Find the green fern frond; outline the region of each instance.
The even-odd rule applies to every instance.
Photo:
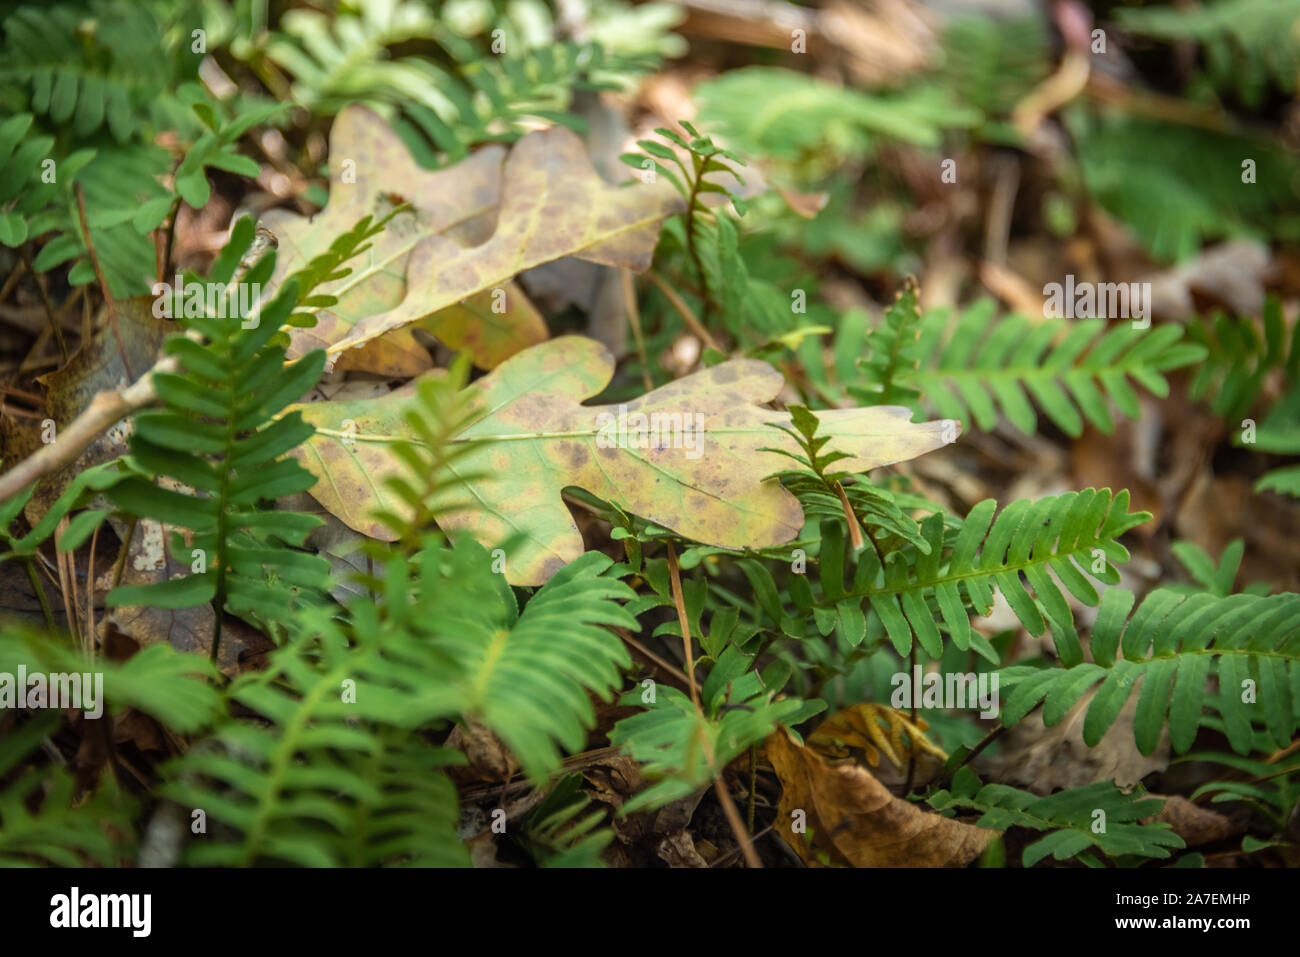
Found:
[[[1192,542],[1180,541],[1172,543],[1171,552],[1185,568],[1196,585],[1172,585],[1167,587],[1172,590],[1190,594],[1201,591],[1220,597],[1225,597],[1233,593],[1233,585],[1239,570],[1244,551],[1243,539],[1236,539],[1226,546],[1219,562],[1215,563],[1206,552]],[[1243,590],[1248,593],[1266,594],[1268,589],[1267,583],[1254,583]]]
[[[595,44],[558,42],[523,50],[508,42],[506,50],[489,54],[448,30],[424,5],[400,0],[384,3],[361,3],[356,13],[344,8],[330,15],[312,10],[291,10],[285,14],[264,48],[269,59],[292,76],[294,98],[315,112],[334,113],[350,102],[366,101],[388,114],[399,113],[395,127],[425,166],[445,165],[463,159],[475,144],[516,139],[529,121],[540,120],[574,126],[579,122],[566,112],[575,90],[616,88],[613,77],[627,77],[643,72],[654,62],[643,56],[612,53]],[[392,48],[408,42],[432,39],[451,54],[452,68],[423,55],[392,55]]]
[[[975,825],[1000,831],[1016,825],[1048,834],[1023,849],[1022,862],[1027,869],[1050,855],[1056,860],[1066,860],[1094,847],[1111,857],[1134,856],[1158,859],[1169,858],[1171,850],[1185,847],[1185,843],[1167,823],[1138,823],[1158,813],[1164,802],[1138,793],[1125,794],[1111,782],[1104,781],[1042,797],[1003,784],[981,784],[971,768],[962,768],[954,778],[951,791],[941,790],[929,796],[929,804],[939,810],[963,807],[983,812]]]
[[[521,821],[514,839],[539,865],[550,868],[595,868],[604,866],[599,855],[614,838],[612,829],[600,827],[605,815],[603,811],[594,810],[586,815],[592,800],[581,791],[582,774],[565,775],[554,787]]]
[[[1300,383],[1300,335],[1288,331],[1281,304],[1276,296],[1268,295],[1262,309],[1262,328],[1251,318],[1235,318],[1219,312],[1209,322],[1195,321],[1188,324],[1188,340],[1206,349],[1207,357],[1189,386],[1189,395],[1195,400],[1208,400],[1211,409],[1234,427],[1255,407],[1270,377],[1276,376],[1286,383]]]
[[[968,128],[981,121],[979,111],[953,103],[945,91],[927,85],[889,94],[869,94],[840,87],[797,71],[772,67],[752,66],[728,71],[695,87],[695,96],[700,105],[700,126],[713,128],[744,153],[790,160],[825,151],[867,154],[877,136],[921,146],[938,146],[944,130]]]
[[[0,688],[0,711],[17,716],[0,741],[0,781],[8,782],[0,790],[0,866],[119,866],[132,849],[135,802],[117,789],[114,777],[106,776],[89,795],[80,793],[72,775],[61,767],[29,767],[12,779],[9,774],[22,764],[30,764],[32,754],[64,724],[64,713],[50,694],[79,695],[85,723],[109,719],[109,715],[129,707],[149,715],[179,733],[193,733],[211,726],[220,712],[222,700],[208,682],[214,671],[206,660],[178,653],[166,644],[151,645],[121,663],[102,659],[93,660],[55,637],[14,627],[0,628],[0,673],[7,679]],[[23,702],[40,704],[29,697],[31,675],[45,676],[45,710],[34,710],[31,717],[24,717]],[[28,686],[17,685],[17,675],[27,674]]]
[[[258,504],[308,489],[314,479],[296,460],[282,456],[312,434],[299,413],[275,417],[316,383],[323,367],[325,355],[319,350],[286,367],[284,346],[272,342],[299,302],[298,283],[291,278],[276,297],[253,311],[239,301],[238,287],[257,291],[272,275],[274,255],[264,257],[236,284],[231,284],[241,258],[252,243],[254,226],[248,217],[239,222],[209,277],[222,292],[221,315],[198,315],[179,319],[193,335],[171,337],[164,349],[178,361],[180,372],[155,372],[153,383],[165,407],[136,415],[130,458],[133,469],[152,478],[126,478],[107,493],[119,508],[193,533],[186,549],[195,559],[194,574],[150,585],[117,587],[105,597],[108,604],[182,608],[212,602],[216,616],[212,655],[217,656],[224,610],[250,615],[271,627],[285,619],[288,610],[320,593],[329,569],[327,560],[295,549],[321,520],[304,514],[260,508]],[[163,476],[194,493],[158,487],[152,479]]]
[[[229,698],[263,719],[256,723],[231,719],[169,766],[162,793],[185,808],[201,809],[217,828],[185,850],[189,864],[225,866],[277,863],[307,866],[336,866],[380,863],[467,864],[467,856],[455,836],[456,797],[449,781],[437,771],[453,757],[413,733],[428,712],[419,708],[410,681],[430,673],[404,673],[400,649],[383,649],[376,628],[354,648],[335,622],[323,614],[309,617],[303,632],[273,654],[267,671],[240,676],[228,690]]]
[[[0,673],[13,677],[21,666],[29,674],[95,675],[102,675],[103,702],[90,702],[93,691],[75,683],[87,705],[102,705],[105,714],[130,707],[152,716],[178,732],[189,733],[208,727],[218,715],[221,704],[219,697],[206,681],[215,673],[206,660],[176,652],[167,644],[151,645],[134,654],[124,662],[100,659],[93,660],[63,641],[51,636],[13,627],[0,628]],[[2,706],[11,708],[15,702],[9,701]]]
[[[1300,722],[1296,682],[1300,677],[1300,595],[1187,595],[1163,588],[1150,593],[1130,618],[1134,595],[1114,587],[1103,595],[1089,642],[1093,660],[1060,668],[1012,667],[1001,672],[1003,687],[1012,689],[1003,706],[1003,724],[1012,725],[1044,701],[1043,722],[1053,726],[1088,691],[1100,683],[1084,717],[1083,741],[1094,747],[1116,718],[1140,678],[1142,683],[1134,723],[1136,743],[1143,754],[1150,754],[1158,744],[1167,719],[1173,748],[1182,753],[1192,746],[1206,703],[1219,710],[1232,748],[1245,755],[1252,747],[1252,722],[1264,723],[1278,748],[1290,743]],[[1206,698],[1206,681],[1214,673],[1222,692],[1216,700]]]
[[[588,693],[608,699],[631,658],[608,626],[636,627],[619,602],[632,594],[625,584],[602,576],[611,562],[591,552],[562,569],[518,613],[513,595],[482,547],[469,540],[450,548],[431,538],[413,558],[389,560],[383,602],[354,601],[344,622],[324,608],[307,612],[295,637],[272,654],[267,670],[239,677],[227,695],[263,720],[257,724],[231,718],[213,737],[177,761],[166,793],[184,806],[200,808],[230,831],[190,847],[192,862],[224,865],[275,861],[325,866],[391,863],[468,863],[455,833],[456,796],[439,768],[461,756],[430,744],[423,732],[444,720],[479,720],[503,740],[535,783],[542,783],[560,764],[559,747],[580,751],[595,717]]]
[[[493,559],[481,546],[465,542],[452,551],[445,581],[459,583],[453,588],[424,579],[411,583],[416,595],[399,611],[407,628],[436,635],[436,646],[450,662],[443,681],[429,694],[443,712],[473,717],[492,729],[508,746],[530,778],[540,782],[560,764],[560,746],[572,752],[580,751],[595,717],[587,690],[606,700],[621,683],[621,670],[632,663],[627,651],[610,627],[637,628],[635,618],[620,604],[634,597],[628,585],[603,575],[613,564],[607,557],[591,551],[564,567],[517,612],[502,577],[489,573]]]
[[[1118,8],[1116,12],[1120,26],[1129,33],[1151,37],[1173,43],[1192,41],[1203,45],[1207,73],[1217,88],[1237,90],[1249,104],[1258,105],[1267,91],[1270,80],[1286,92],[1295,92],[1297,74],[1300,69],[1300,43],[1294,31],[1300,19],[1300,3],[1295,0],[1215,0],[1195,7],[1171,6],[1140,9]]]
[[[916,319],[897,303],[882,325],[868,334],[868,358],[860,362],[861,380],[848,386],[848,392],[865,403],[880,404],[887,396],[902,400],[919,393],[937,413],[989,431],[997,425],[999,413],[1027,435],[1036,432],[1037,418],[1031,398],[1057,426],[1071,436],[1081,435],[1085,420],[1108,434],[1115,427],[1108,400],[1130,419],[1140,416],[1139,399],[1129,379],[1161,398],[1169,393],[1165,373],[1201,360],[1206,350],[1182,340],[1182,328],[1171,324],[1141,330],[1125,323],[1107,331],[1104,319],[1047,319],[1036,323],[1017,313],[996,320],[993,301],[981,300],[964,311],[950,327],[946,310],[933,310]]]
[[[196,77],[201,54],[192,51],[189,20],[173,11],[160,18],[153,4],[110,0],[95,0],[91,2],[19,7],[3,21],[0,63],[0,87],[16,86],[24,91],[27,102],[10,104],[18,110],[29,109],[83,138],[105,127],[119,144],[129,141],[146,118],[159,118],[167,108],[168,88],[180,77]]]
[[[1288,814],[1300,798],[1300,763],[1288,756],[1276,761],[1267,761],[1219,751],[1192,752],[1172,763],[1198,762],[1219,764],[1228,770],[1223,778],[1200,785],[1189,798],[1195,801],[1209,794],[1211,803],[1244,802],[1259,810],[1281,830],[1285,825]],[[1266,742],[1261,750],[1270,750]]]
[[[1154,258],[1165,261],[1184,260],[1199,251],[1207,240],[1232,236],[1295,237],[1300,231],[1300,190],[1293,181],[1300,166],[1296,158],[1266,139],[1148,120],[1121,114],[1094,116],[1080,109],[1067,112],[1066,120],[1076,141],[1089,145],[1078,154],[1084,181],[1091,199],[1127,224]],[[1243,181],[1243,161],[1253,161],[1254,178],[1249,182]],[[1216,170],[1216,175],[1205,176],[1206,169]]]
[[[822,521],[818,577],[790,575],[789,591],[797,610],[788,612],[767,566],[751,560],[741,562],[764,612],[786,634],[802,638],[813,627],[824,636],[835,630],[852,646],[873,645],[887,638],[899,655],[910,655],[915,640],[930,658],[940,658],[944,649],[940,625],[960,650],[972,648],[996,664],[1000,660],[987,641],[970,627],[970,614],[988,615],[997,589],[1028,631],[1039,636],[1050,625],[1062,661],[1083,662],[1082,651],[1064,589],[1086,605],[1097,605],[1100,596],[1088,578],[1114,585],[1120,578],[1113,564],[1128,561],[1128,553],[1117,538],[1151,516],[1128,511],[1129,493],[1089,489],[1036,500],[1017,500],[997,512],[993,499],[976,504],[959,528],[948,528],[943,513],[934,513],[919,523],[927,550],[909,544],[890,552],[883,564],[874,544],[853,553],[841,521]]]
[[[988,118],[976,131],[982,140],[1018,144],[1020,136],[1007,120],[1015,106],[1025,94],[1047,76],[1051,69],[1045,25],[1039,16],[999,17],[966,16],[955,19],[945,29],[942,39],[942,58],[937,70],[937,79],[957,102],[968,104]]]
[[[131,833],[132,801],[125,795],[109,795],[110,784],[85,803],[74,805],[76,782],[68,771],[57,768],[43,774],[29,769],[0,793],[0,867],[44,866],[78,868],[92,864],[106,867],[119,866],[129,853],[131,847],[121,836]]]
[[[611,743],[625,750],[637,761],[652,784],[627,802],[619,813],[661,807],[708,785],[730,761],[768,736],[778,724],[795,724],[821,708],[809,709],[805,702],[795,699],[774,700],[773,693],[762,688],[758,674],[748,671],[738,678],[726,701],[714,707],[712,717],[699,713],[688,696],[671,686],[658,689],[654,704],[647,710],[619,721],[610,733]],[[641,692],[635,691],[625,696],[621,703],[632,707],[642,703]]]

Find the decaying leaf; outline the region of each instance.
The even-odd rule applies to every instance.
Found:
[[[790,415],[763,407],[777,396],[785,381],[773,367],[754,359],[735,359],[689,375],[622,406],[585,406],[581,401],[600,392],[613,376],[614,360],[599,342],[572,336],[552,340],[515,356],[469,387],[473,422],[455,440],[475,444],[451,474],[482,473],[466,487],[447,482],[433,508],[444,530],[466,529],[489,548],[516,540],[506,560],[506,576],[513,584],[539,585],[583,552],[582,536],[560,493],[567,486],[577,486],[696,541],[719,547],[739,549],[773,546],[794,539],[803,527],[803,513],[797,499],[769,475],[783,468],[786,458],[763,448],[797,449],[792,438],[768,423],[789,423]],[[294,454],[319,478],[311,494],[348,525],[372,537],[388,540],[392,534],[371,516],[376,506],[403,514],[402,504],[385,489],[385,480],[404,468],[392,452],[392,440],[413,437],[403,417],[414,390],[413,383],[383,399],[316,403],[297,407],[318,433]],[[952,442],[960,429],[950,420],[912,423],[906,408],[884,406],[819,412],[822,434],[832,437],[829,447],[849,455],[836,468],[857,473],[909,459]]]
[[[322,285],[316,292],[338,297],[339,302],[318,312],[316,327],[291,330],[290,359],[316,348],[327,348],[346,335],[359,320],[397,308],[407,296],[407,264],[413,249],[435,234],[468,246],[490,237],[500,194],[504,148],[489,145],[457,165],[438,171],[421,170],[387,122],[363,106],[349,106],[338,115],[331,132],[329,163],[331,185],[329,204],[311,220],[283,209],[266,212],[261,223],[277,237],[277,266],[271,282],[274,287],[328,248],[331,241],[366,215],[382,217],[404,202],[412,208],[397,215],[352,264],[349,275]],[[501,302],[477,298],[430,316],[425,327],[455,349],[467,349],[481,367],[490,368],[517,350],[545,339],[548,333],[540,316],[513,282],[507,284]],[[344,355],[337,368],[370,371],[393,376],[415,376],[431,367],[428,354],[408,328]]]
[[[332,357],[416,322],[482,291],[499,288],[523,270],[571,254],[601,264],[645,270],[651,261],[661,220],[683,209],[683,202],[667,182],[619,187],[606,184],[594,171],[579,137],[562,126],[525,135],[511,150],[502,171],[501,196],[494,233],[484,243],[466,248],[447,235],[429,235],[412,248],[406,269],[406,294],[398,307],[360,320],[326,350]],[[414,236],[438,229],[421,224]]]
[[[790,846],[810,865],[829,864],[858,867],[963,867],[975,859],[998,832],[947,818],[892,795],[867,769],[854,765],[830,765],[812,749],[799,745],[782,729],[769,736],[764,747],[783,788],[778,808],[778,830]],[[798,822],[805,826],[803,833],[793,830]]]
[[[506,155],[501,147],[488,147],[452,167],[436,172],[421,170],[385,121],[362,106],[349,106],[336,119],[330,142],[331,202],[311,221],[283,210],[266,214],[262,223],[276,235],[281,253],[273,281],[280,282],[366,215],[381,216],[403,202],[413,208],[397,215],[347,276],[320,287],[319,294],[338,296],[338,303],[318,312],[316,328],[293,330],[290,357],[324,347],[339,368],[360,368],[391,374],[417,374],[428,366],[408,327],[419,322],[449,344],[469,350],[479,365],[489,369],[514,352],[546,338],[544,322],[511,279],[525,269],[571,254],[601,264],[647,268],[657,239],[659,222],[682,208],[682,200],[666,185],[608,186],[594,171],[579,137],[562,127],[529,133]]]
[[[927,738],[928,723],[918,716],[914,721],[903,711],[869,702],[863,702],[844,709],[824,720],[808,737],[807,745],[832,762],[852,758],[854,750],[863,752],[867,764],[874,768],[879,765],[881,752],[896,767],[902,767],[913,753],[930,755],[942,761],[948,756]]]

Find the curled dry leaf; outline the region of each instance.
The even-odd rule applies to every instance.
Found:
[[[1175,833],[1190,847],[1213,843],[1231,836],[1244,830],[1244,821],[1239,825],[1228,817],[1212,809],[1199,806],[1181,795],[1164,795],[1152,794],[1151,797],[1162,798],[1164,802],[1159,814],[1140,823],[1155,821],[1169,824]]]
[[[406,270],[407,291],[402,303],[389,311],[362,319],[326,351],[333,356],[409,325],[482,291],[498,288],[524,270],[571,254],[604,265],[646,270],[651,260],[662,220],[683,209],[683,202],[667,182],[620,187],[608,185],[596,174],[578,136],[562,126],[528,134],[513,146],[505,162],[495,231],[484,243],[466,248],[444,235],[430,236],[412,249]]]
[[[810,865],[829,864],[858,867],[963,867],[975,859],[998,832],[958,821],[921,808],[892,794],[864,768],[854,765],[830,765],[812,749],[799,745],[782,729],[768,737],[764,748],[783,787],[778,809],[777,829],[789,845]],[[805,833],[795,833],[792,825],[801,818],[807,827]]]
[[[763,407],[785,386],[781,374],[761,360],[735,359],[689,375],[621,406],[585,406],[581,401],[602,391],[612,378],[615,363],[606,349],[594,340],[569,335],[520,353],[469,387],[472,421],[453,441],[473,444],[441,485],[433,510],[443,530],[467,530],[489,549],[515,541],[506,559],[506,578],[514,585],[540,585],[584,551],[581,534],[560,493],[567,486],[576,486],[703,544],[736,549],[771,547],[795,539],[805,521],[799,502],[772,475],[789,461],[766,447],[798,451],[793,439],[769,423],[789,424],[790,414]],[[318,433],[294,454],[319,478],[311,493],[322,505],[358,531],[387,541],[392,534],[371,516],[376,506],[404,515],[403,503],[385,489],[385,480],[405,468],[392,451],[393,440],[414,438],[403,416],[413,395],[413,384],[382,400],[313,403],[297,407]],[[883,406],[820,412],[821,434],[832,437],[829,448],[848,454],[835,467],[856,473],[910,459],[954,441],[960,427],[950,420],[912,423],[906,408]],[[452,481],[465,474],[476,476],[462,485]]]
[[[466,347],[481,367],[492,367],[517,350],[547,337],[541,318],[510,280],[525,269],[569,255],[608,265],[647,269],[663,218],[682,210],[683,202],[667,183],[618,187],[606,184],[595,172],[577,135],[561,127],[527,134],[508,152],[493,145],[442,171],[420,170],[399,138],[381,118],[364,107],[350,106],[339,114],[330,138],[331,196],[326,209],[311,221],[281,210],[262,218],[279,242],[280,256],[274,280],[281,281],[327,247],[329,241],[367,215],[381,216],[405,202],[413,208],[395,217],[347,276],[322,286],[318,293],[337,296],[340,302],[319,312],[316,328],[293,330],[290,357],[321,347],[341,366],[413,375],[425,369],[409,327],[420,322],[449,344]]]
[[[844,709],[824,720],[808,737],[807,745],[833,762],[851,758],[854,751],[861,751],[868,765],[874,768],[879,765],[881,752],[897,767],[902,767],[912,755],[928,754],[944,762],[948,756],[929,740],[925,733],[929,726],[923,718],[912,719],[903,711],[870,702],[863,702]]]
[[[413,250],[433,236],[469,246],[490,237],[500,196],[504,148],[491,145],[443,171],[420,169],[403,143],[383,119],[365,107],[353,105],[340,112],[331,131],[329,162],[330,200],[322,212],[310,219],[285,210],[268,211],[261,222],[277,238],[277,265],[270,284],[275,287],[326,249],[334,238],[352,228],[364,216],[382,217],[403,202],[412,208],[396,216],[351,265],[350,274],[319,286],[317,294],[337,296],[339,302],[318,312],[316,327],[291,330],[290,359],[316,348],[329,348],[364,318],[396,309],[407,297],[407,265]],[[520,349],[547,338],[542,318],[513,283],[504,283],[504,301],[492,301],[491,291],[429,316],[424,326],[453,348],[468,350],[481,367],[490,368]],[[336,367],[369,371],[391,376],[414,376],[430,368],[429,356],[407,328],[345,355]]]

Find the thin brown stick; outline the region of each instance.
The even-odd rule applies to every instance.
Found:
[[[18,262],[2,286],[0,286],[0,302],[6,300],[19,280],[25,272],[26,268],[26,259],[20,258]]]
[[[721,866],[744,849],[738,846],[737,848],[726,852],[709,864],[709,868],[716,868]],[[771,824],[753,835],[754,842],[772,831],[775,827],[775,824]]]
[[[673,596],[682,634],[685,668],[691,698],[696,708],[702,709],[694,674],[694,667],[690,632],[681,583],[678,561],[673,543],[667,542],[667,558]]]
[[[85,208],[84,191],[81,184],[77,183],[75,187],[79,216],[86,248],[107,306],[110,325],[129,381],[135,378],[128,359],[117,321],[115,304],[92,241]]]
[[[45,400],[40,396],[12,386],[0,384],[0,392],[23,400],[35,406],[42,406]]]
[[[749,834],[746,830],[737,808],[723,781],[721,774],[714,777],[714,789],[730,826],[737,839],[738,843],[745,858],[747,866],[754,869],[762,869],[763,865],[754,848]]]
[[[647,392],[653,391],[653,381],[650,374],[647,354],[631,270],[625,267],[620,269],[621,281],[626,313],[634,336],[642,369],[643,384]]]
[[[44,277],[36,272],[29,252],[24,244],[21,250],[22,260],[31,274],[37,289],[50,326],[65,364],[70,356],[56,313],[44,284]]]
[[[87,610],[86,616],[87,624],[87,639],[86,643],[88,655],[93,664],[95,653],[95,624],[94,605],[96,588],[94,574],[97,542],[102,524],[97,525],[92,535],[90,546],[88,562],[88,579]]]
[[[55,442],[45,446],[0,476],[0,502],[9,499],[37,480],[73,462],[93,440],[128,415],[156,401],[157,396],[153,386],[153,373],[159,371],[174,371],[176,364],[174,357],[168,357],[138,381],[121,391],[109,390],[97,394],[86,409],[70,424],[59,433]]]
[[[719,346],[708,331],[695,316],[687,305],[676,292],[660,277],[653,272],[646,273],[655,284],[682,318],[690,331],[707,347],[721,351]]]
[[[684,688],[690,684],[685,672],[651,650],[626,630],[622,628],[614,628],[616,632],[624,642],[676,679]]]
[[[61,595],[69,628],[80,645],[84,642],[80,626],[80,620],[75,611],[77,600],[75,582],[75,568],[72,564],[70,554],[58,551],[56,546],[55,557]],[[70,524],[66,514],[59,522],[56,528],[55,537],[56,542]]]
[[[690,629],[686,612],[678,562],[673,544],[668,541],[667,552],[671,588],[682,634],[686,665],[692,702],[699,717],[704,721],[704,715],[695,681]],[[725,815],[749,867],[761,870],[762,864],[753,848],[751,838],[719,772],[713,779],[714,789]],[[706,734],[702,734],[701,740],[707,761],[711,767],[716,759]]]

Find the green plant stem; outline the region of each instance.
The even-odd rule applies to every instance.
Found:
[[[28,575],[42,609],[48,627],[53,629],[55,625],[53,613],[47,596],[41,583],[34,559],[29,554],[24,560]]]

